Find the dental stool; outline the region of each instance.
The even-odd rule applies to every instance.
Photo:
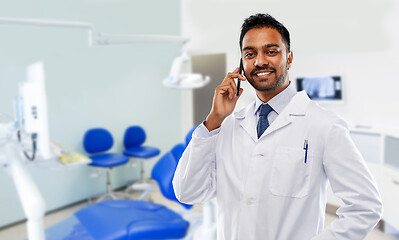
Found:
[[[150,191],[155,189],[156,185],[146,182],[144,178],[145,173],[144,170],[144,161],[159,155],[160,153],[160,149],[155,147],[149,146],[145,146],[143,145],[146,140],[146,134],[144,130],[141,126],[129,126],[125,131],[124,137],[124,141],[123,141],[125,149],[123,153],[127,156],[133,158],[139,159],[140,163],[140,180],[132,184],[127,190],[131,189],[139,191],[142,191],[142,193],[137,200],[143,200]]]
[[[100,201],[108,199],[115,199],[118,197],[129,198],[130,196],[126,194],[119,193],[113,192],[112,188],[111,177],[111,170],[112,168],[126,164],[129,160],[127,156],[119,153],[111,153],[107,152],[113,145],[113,138],[110,132],[103,128],[93,128],[86,131],[84,135],[83,142],[84,149],[87,153],[92,154],[88,157],[93,161],[89,165],[94,167],[105,168],[106,170],[106,184],[107,190],[106,194],[97,199],[97,201]]]

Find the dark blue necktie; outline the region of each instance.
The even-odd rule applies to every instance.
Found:
[[[268,104],[263,104],[260,106],[259,115],[259,119],[257,127],[258,139],[260,138],[260,137],[267,128],[269,125],[269,123],[267,117],[269,113],[273,110]]]

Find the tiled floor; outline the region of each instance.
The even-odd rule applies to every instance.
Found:
[[[45,216],[44,221],[44,225],[46,228],[70,216],[79,209],[87,205],[89,202],[82,202],[66,208],[52,213]],[[26,229],[26,223],[20,223],[7,228],[0,230],[0,240],[22,240],[27,238]],[[389,235],[385,234],[381,231],[377,229],[374,229],[365,240],[398,240],[399,238]],[[164,199],[159,192],[160,191],[156,191],[151,194],[152,198],[155,202],[161,203],[175,209],[178,205],[169,201]],[[326,225],[327,225],[334,220],[337,216],[330,214],[326,214]],[[201,208],[197,208],[198,211]]]

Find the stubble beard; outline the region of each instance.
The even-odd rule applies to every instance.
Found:
[[[263,92],[273,91],[279,88],[285,83],[288,73],[288,69],[286,66],[281,75],[277,75],[277,81],[274,82],[269,85],[263,86],[262,86],[259,84],[258,84],[253,80],[252,75],[248,78],[247,79],[251,86],[258,91]]]

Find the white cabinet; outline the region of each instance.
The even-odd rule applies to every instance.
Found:
[[[351,136],[355,144],[362,155],[380,190],[381,189],[382,181],[382,166],[384,162],[385,150],[385,135],[381,133],[365,132],[353,130],[351,132]]]
[[[383,179],[381,193],[384,206],[383,220],[394,228],[399,229],[399,170],[399,138],[397,137],[387,135],[385,138],[384,151]]]
[[[387,165],[383,167],[383,175],[384,173],[383,182],[383,188],[381,189],[381,193],[382,197],[384,210],[383,211],[383,220],[393,227],[399,230],[399,206],[398,208],[399,202],[399,171],[397,168],[393,168]]]

